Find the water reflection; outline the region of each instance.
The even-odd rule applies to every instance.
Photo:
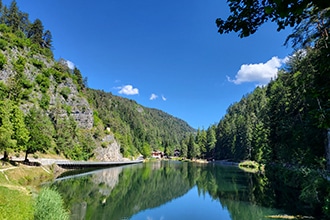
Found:
[[[88,175],[65,179],[53,183],[63,197],[72,214],[72,219],[192,219],[200,219],[201,215],[206,219],[265,219],[269,215],[280,214],[279,210],[273,208],[272,190],[268,186],[267,179],[253,174],[243,172],[237,168],[214,165],[174,162],[159,162],[117,167],[99,171]]]

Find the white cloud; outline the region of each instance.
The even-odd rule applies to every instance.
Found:
[[[119,90],[119,94],[131,95],[135,95],[139,94],[139,90],[137,88],[133,88],[133,86],[131,85],[124,85],[126,86],[118,87],[116,88],[121,90]]]
[[[264,85],[268,83],[272,78],[276,78],[278,70],[285,62],[287,62],[288,58],[281,59],[277,57],[273,57],[265,63],[251,64],[243,64],[240,69],[237,73],[235,77],[235,79],[231,79],[227,76],[228,81],[232,82],[236,84],[240,84],[246,82],[256,82],[259,84]]]
[[[152,100],[154,100],[158,98],[158,96],[156,94],[152,93],[149,99]]]
[[[72,61],[66,60],[67,65],[69,68],[69,69],[73,70],[75,66],[75,65]]]
[[[163,95],[162,96],[162,100],[165,101],[168,99]]]

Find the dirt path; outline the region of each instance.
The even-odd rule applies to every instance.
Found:
[[[8,167],[6,168],[0,169],[0,172],[5,172],[3,171],[19,168],[17,167]]]
[[[0,169],[0,172],[3,173],[3,174],[8,182],[10,182],[9,178],[8,177],[5,173],[4,171],[11,170],[11,169],[15,169],[18,167],[8,167],[6,168]]]

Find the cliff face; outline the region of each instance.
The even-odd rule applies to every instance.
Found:
[[[100,147],[99,145],[94,151],[95,155],[95,159],[99,161],[123,161],[124,159],[121,153],[120,152],[120,146],[116,140],[115,139],[113,135],[107,135],[102,139],[102,143]]]
[[[22,100],[22,107],[25,111],[36,104],[38,105],[44,94],[49,96],[49,106],[46,110],[49,116],[57,114],[57,116],[64,118],[70,116],[72,116],[80,127],[84,129],[91,129],[93,126],[93,111],[85,98],[79,94],[77,87],[73,82],[72,78],[68,77],[61,79],[60,83],[56,82],[53,75],[49,75],[49,88],[43,92],[41,86],[36,81],[37,76],[48,69],[53,67],[55,63],[53,60],[39,54],[31,56],[29,49],[25,48],[22,50],[15,48],[3,52],[6,58],[7,62],[3,69],[0,72],[0,80],[10,86],[15,86],[16,82],[14,81],[18,74],[34,88],[29,92],[28,96]],[[24,71],[20,72],[15,71],[15,66],[20,59],[22,64],[23,70]],[[66,90],[67,94],[62,93]],[[70,71],[67,66],[67,71]]]
[[[82,135],[86,134],[91,139],[86,139],[86,143],[82,143],[81,138],[69,137],[74,141],[70,143],[77,146],[85,144],[94,151],[89,155],[94,155],[96,160],[105,161],[116,161],[124,159],[120,153],[120,146],[113,136],[109,135],[104,137],[95,135],[93,110],[84,95],[82,91],[79,91],[77,83],[73,74],[73,70],[69,69],[64,59],[57,63],[51,58],[31,51],[29,47],[22,48],[13,46],[0,51],[4,55],[5,63],[0,71],[0,81],[8,90],[8,98],[12,99],[16,95],[21,109],[26,115],[31,108],[36,108],[41,110],[46,113],[53,124],[55,128],[62,129],[58,124],[60,120],[67,120],[72,119],[75,123],[72,129],[79,130]],[[58,135],[54,134],[56,139]],[[0,33],[0,37],[4,34]],[[60,149],[58,153],[62,153]],[[76,131],[73,136],[77,133]]]
[[[93,125],[93,111],[90,106],[86,99],[80,95],[77,89],[77,86],[73,83],[70,77],[63,82],[57,85],[56,89],[54,85],[50,90],[56,91],[50,95],[50,107],[49,114],[51,115],[58,114],[62,119],[69,116],[73,117],[76,122],[80,128],[85,129],[92,129]],[[63,96],[60,92],[65,90],[70,91],[68,94]],[[66,109],[62,108],[57,109],[57,105],[67,107]],[[58,112],[55,111],[58,110]]]

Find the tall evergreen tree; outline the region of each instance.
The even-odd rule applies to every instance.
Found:
[[[82,75],[79,69],[75,67],[74,66],[73,74],[76,78],[78,86],[79,89],[82,90],[85,88],[85,87]]]
[[[187,145],[188,149],[187,156],[188,159],[196,159],[196,156],[197,158],[199,152],[198,151],[197,149],[198,147],[195,142],[195,139],[193,135],[191,133],[189,136],[189,141]]]
[[[207,151],[206,144],[207,146],[207,137],[206,132],[203,128],[202,130],[198,129],[196,137],[196,141],[195,141],[197,146],[199,150],[197,151],[199,152],[198,155],[199,156],[204,159],[206,155]]]
[[[180,151],[181,155],[180,156],[184,158],[187,158],[188,156],[188,148],[187,143],[188,141],[184,139],[181,141],[181,153]]]
[[[19,8],[18,8],[16,0],[13,0],[10,5],[8,10],[7,14],[3,15],[5,16],[5,23],[12,28],[13,32],[17,32],[15,31],[19,30],[20,25],[20,21]]]
[[[42,23],[40,19],[36,19],[30,26],[27,37],[31,39],[32,42],[37,44],[41,46],[43,46],[44,41],[43,40],[43,34],[44,28]]]
[[[42,47],[50,49],[52,49],[52,35],[50,31],[51,30],[47,30],[43,33],[42,40]]]
[[[28,32],[30,25],[29,17],[28,13],[24,13],[26,12],[19,11],[18,13],[19,21],[19,31],[22,31],[25,35],[26,36]]]
[[[207,150],[207,158],[211,158],[214,159],[215,155],[216,138],[216,130],[215,132],[216,127],[217,126],[213,125],[209,127],[206,132],[207,132],[207,138],[206,136],[207,142],[206,148]]]

